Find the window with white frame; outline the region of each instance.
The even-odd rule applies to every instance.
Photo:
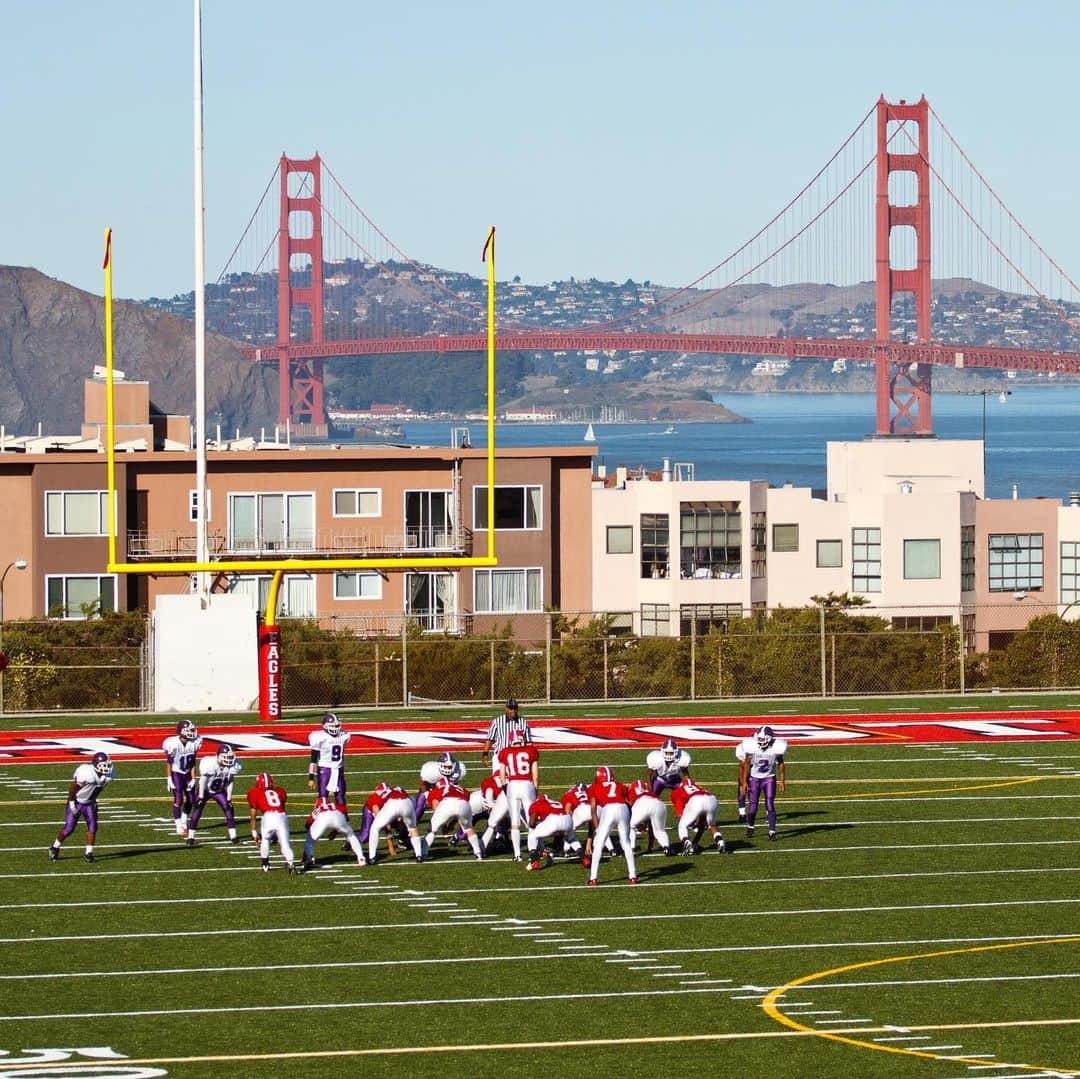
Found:
[[[229,498],[229,537],[230,551],[246,551],[309,550],[315,547],[315,499],[312,493],[261,492],[257,493],[230,493]]]
[[[189,492],[189,520],[195,523],[198,519],[198,491],[192,488]],[[206,514],[205,519],[208,523],[211,519],[212,502],[210,490],[206,490]]]
[[[1072,541],[1062,541],[1060,547],[1060,599],[1062,604],[1071,604],[1080,602],[1080,543]]]
[[[333,489],[333,517],[376,517],[381,515],[381,489]]]
[[[334,576],[334,599],[339,600],[377,600],[382,598],[382,589],[383,577],[376,571],[337,571]]]
[[[881,528],[853,528],[852,533],[852,593],[880,593],[882,589]]]
[[[58,617],[68,620],[78,620],[116,611],[116,575],[48,575],[46,579],[46,612],[51,617]]]
[[[543,610],[542,570],[538,568],[509,569],[478,569],[474,571],[474,609],[476,613],[510,613],[539,612]]]
[[[99,536],[108,534],[108,493],[104,491],[48,491],[45,496],[46,502],[46,536]]]
[[[905,539],[903,545],[903,562],[904,580],[941,579],[940,561],[940,539]]]
[[[538,485],[497,485],[494,490],[494,527],[498,530],[534,530],[542,527],[542,487]],[[473,487],[473,516],[475,529],[482,530],[488,528],[487,509],[487,486]]]
[[[991,534],[988,538],[988,589],[993,592],[1016,591],[1042,591],[1044,577],[1043,534]]]
[[[407,616],[425,632],[458,632],[455,589],[455,576],[446,572],[413,572],[405,574],[405,607]]]
[[[314,577],[309,574],[290,575],[283,576],[279,592],[277,617],[282,618],[314,618],[316,614],[316,594]],[[233,594],[250,596],[259,612],[266,611],[272,577],[264,574],[240,574],[230,578],[228,591]]]

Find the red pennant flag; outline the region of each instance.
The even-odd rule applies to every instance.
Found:
[[[104,259],[102,269],[108,268],[111,256],[111,229],[106,229],[106,241]]]
[[[494,250],[495,228],[491,227],[482,252],[482,261],[487,261],[487,254],[490,246],[493,259],[494,257]]]

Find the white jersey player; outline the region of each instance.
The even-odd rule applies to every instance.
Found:
[[[96,752],[89,763],[78,765],[69,788],[65,812],[65,821],[49,850],[50,861],[58,860],[61,845],[74,829],[80,817],[86,823],[87,839],[84,860],[91,864],[95,861],[93,851],[97,829],[97,797],[113,777],[113,764],[105,752]]]
[[[646,759],[646,764],[649,771],[649,781],[652,793],[658,797],[662,795],[663,791],[672,789],[679,784],[690,767],[691,759],[689,753],[679,747],[673,738],[665,740],[660,749],[649,752]]]
[[[736,749],[736,756],[739,762],[739,781],[740,795],[748,801],[746,821],[746,832],[748,839],[753,837],[755,819],[760,798],[763,793],[765,797],[770,842],[775,842],[777,837],[776,830],[775,796],[778,784],[781,792],[786,789],[785,756],[788,747],[786,740],[776,737],[771,727],[763,726],[751,737],[744,739]]]
[[[308,788],[313,789],[318,788],[318,797],[327,799],[336,804],[347,805],[346,786],[344,768],[345,749],[352,735],[343,729],[339,719],[334,713],[327,712],[323,717],[321,726],[308,735],[310,754]]]
[[[162,751],[166,759],[166,778],[167,790],[173,797],[172,817],[177,835],[184,835],[192,807],[196,781],[194,771],[197,754],[203,743],[194,723],[189,720],[178,721],[176,734],[165,739],[162,744]]]
[[[197,786],[193,796],[193,804],[188,823],[186,844],[190,847],[195,845],[195,833],[207,802],[212,800],[218,804],[224,816],[230,841],[235,844],[239,842],[232,803],[234,779],[242,770],[242,765],[231,746],[222,743],[214,757],[205,757],[199,761]]]
[[[344,836],[349,847],[353,851],[358,865],[363,866],[367,864],[360,842],[342,810],[327,798],[318,798],[306,822],[307,830],[303,850],[302,872],[315,868],[314,847],[316,840],[327,834],[339,834]]]

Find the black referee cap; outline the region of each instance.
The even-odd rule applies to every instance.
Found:
[[[506,705],[506,710],[518,711],[518,703],[515,698],[512,697],[507,700]]]

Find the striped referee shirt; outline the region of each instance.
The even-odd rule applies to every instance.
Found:
[[[492,752],[496,755],[510,744],[511,735],[515,732],[521,732],[527,744],[532,742],[531,731],[527,719],[519,715],[512,719],[504,713],[495,717],[490,724],[487,735],[487,740],[491,743]]]

